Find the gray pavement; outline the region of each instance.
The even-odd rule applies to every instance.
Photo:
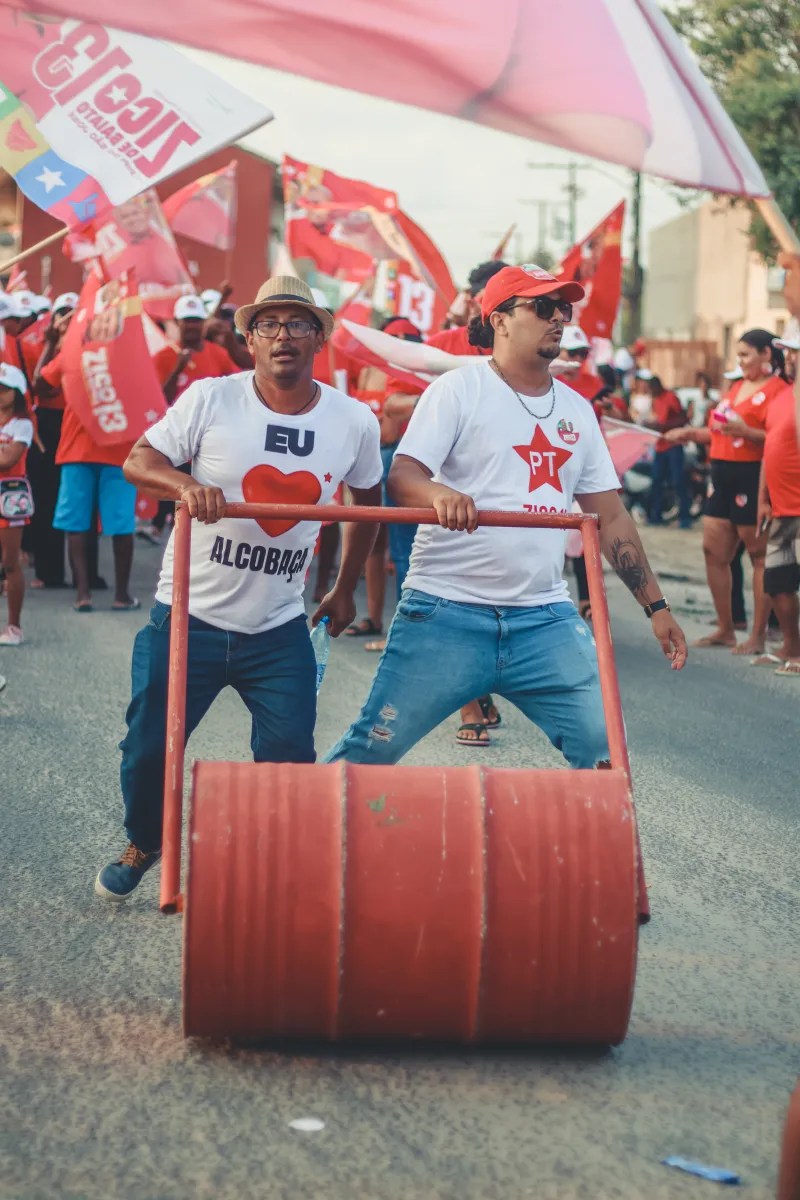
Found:
[[[696,652],[682,676],[670,672],[635,605],[613,580],[610,599],[654,921],[641,935],[638,983],[630,1034],[623,1046],[610,1052],[325,1051],[275,1052],[185,1043],[179,1029],[181,918],[159,915],[155,872],[127,906],[111,910],[92,896],[93,874],[123,845],[117,775],[132,640],[144,614],[111,614],[110,595],[97,595],[99,611],[87,617],[72,613],[68,593],[29,593],[24,616],[29,645],[0,651],[0,671],[9,681],[0,698],[0,821],[0,1038],[0,1196],[21,1200],[194,1200],[479,1200],[703,1196],[713,1185],[662,1167],[658,1159],[675,1153],[739,1171],[752,1198],[774,1195],[780,1128],[800,1063],[798,1007],[798,682],[753,669],[722,651]],[[376,664],[360,643],[336,644],[321,698],[318,746],[325,750],[356,712]],[[229,692],[218,701],[189,747],[194,757],[246,758],[249,720],[238,698]],[[541,735],[505,704],[503,729],[481,763],[539,767],[559,760]],[[454,744],[455,717],[414,750],[408,761],[465,763],[476,754]],[[160,551],[137,544],[136,591],[150,596]],[[311,1115],[326,1122],[322,1132],[296,1133],[288,1122]],[[686,631],[695,636],[708,627],[690,616]]]

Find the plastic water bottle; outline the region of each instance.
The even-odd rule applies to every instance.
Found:
[[[319,693],[329,657],[331,639],[329,629],[330,619],[326,615],[314,628],[311,633],[311,641],[315,656],[317,675],[316,688]]]

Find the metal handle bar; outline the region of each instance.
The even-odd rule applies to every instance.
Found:
[[[226,505],[225,518],[256,518],[272,519],[289,517],[303,521],[428,524],[439,525],[439,518],[434,509],[366,506],[231,503]],[[488,510],[479,510],[479,526],[486,527],[581,528],[588,523],[598,524],[597,514],[515,512]]]
[[[170,636],[163,830],[163,845],[160,907],[165,913],[181,910],[180,867],[185,739],[185,720],[188,644],[191,517],[184,503],[176,504],[173,544],[173,588]],[[598,659],[599,674],[612,768],[624,770],[630,783],[630,771],[602,566],[598,519],[595,514],[535,513],[479,511],[479,525],[500,527],[579,528],[581,532]],[[435,510],[327,505],[291,505],[234,503],[227,505],[225,517],[277,519],[291,517],[297,520],[389,523],[439,524]],[[639,855],[640,889],[644,887]]]

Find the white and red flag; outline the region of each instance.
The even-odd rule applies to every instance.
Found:
[[[234,158],[226,167],[200,177],[171,195],[162,204],[164,214],[173,232],[223,251],[229,251],[234,247],[237,201],[237,163]]]
[[[655,0],[561,0],[548,4],[526,0],[432,0],[402,5],[393,0],[305,0],[299,20],[294,0],[194,0],[188,22],[180,6],[156,0],[48,0],[47,13],[94,21],[190,45],[342,87],[437,111],[596,157],[695,187],[756,197],[770,194],[761,170],[692,57]],[[10,0],[17,10],[24,11],[29,0]]]
[[[0,4],[0,165],[11,175],[27,198],[69,226],[80,225],[272,119],[270,111],[166,44],[103,24],[116,13],[105,10],[87,18],[72,7],[62,13],[49,7],[46,14],[28,11],[27,4]],[[126,20],[110,23],[130,27]]]

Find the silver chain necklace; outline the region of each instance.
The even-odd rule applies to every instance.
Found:
[[[522,398],[522,397],[510,383],[497,362],[491,357],[490,362],[492,367],[515,395],[522,406],[528,414],[530,416],[539,421],[545,420],[551,416],[554,410],[556,398],[554,387],[554,382],[552,378],[549,393],[551,400],[550,408],[546,414],[540,416],[532,412]]]

